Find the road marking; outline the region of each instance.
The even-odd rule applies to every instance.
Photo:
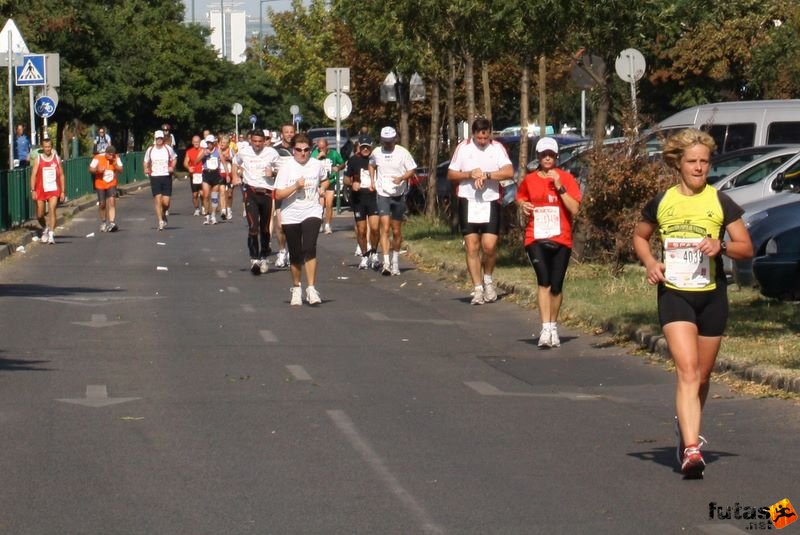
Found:
[[[142,222],[147,220],[147,218],[141,217],[135,218],[137,217],[133,217],[129,218],[122,218],[122,221],[129,222]]]
[[[259,332],[263,340],[267,343],[274,343],[278,341],[277,337],[269,330],[260,330]]]
[[[141,297],[131,297],[126,297],[45,297],[32,297],[32,299],[64,304],[87,306],[100,306],[128,301],[159,299],[165,298],[161,296]],[[10,295],[13,297],[13,293]]]
[[[77,325],[90,327],[94,328],[109,327],[121,324],[127,323],[127,321],[108,321],[106,314],[91,314],[91,321],[87,322],[70,322],[73,324]]]
[[[336,426],[386,487],[409,510],[419,523],[423,533],[432,534],[443,534],[444,530],[434,523],[427,512],[419,503],[402,485],[387,467],[385,462],[377,453],[366,439],[359,433],[351,419],[343,410],[328,410],[327,413]]]
[[[433,325],[438,325],[442,326],[462,324],[462,321],[457,321],[437,319],[408,319],[390,318],[383,313],[373,312],[365,312],[368,318],[374,321],[411,323],[421,323]]]
[[[242,304],[241,307],[244,312],[249,313],[254,313],[256,312],[255,307],[252,306],[254,305],[246,304]]]
[[[302,366],[296,365],[287,365],[286,367],[295,379],[299,381],[312,381],[312,377],[306,371]]]
[[[224,270],[218,270],[217,269],[216,274],[219,278],[226,278],[228,277],[228,273]]]
[[[548,398],[564,398],[576,401],[593,401],[603,399],[604,396],[568,392],[546,393],[512,392],[505,392],[490,384],[485,382],[473,381],[474,382],[467,381],[464,384],[481,395],[488,396],[525,397]]]
[[[84,398],[71,398],[57,399],[56,401],[97,408],[107,406],[118,404],[141,399],[137,397],[121,398],[112,398],[108,397],[108,393],[106,385],[87,385],[86,390],[86,394]]]
[[[227,289],[227,291],[231,293],[238,294],[240,293],[240,291],[238,287],[228,286]]]
[[[715,525],[702,525],[696,526],[699,531],[711,535],[737,535],[747,533],[747,532],[728,524],[717,524]]]

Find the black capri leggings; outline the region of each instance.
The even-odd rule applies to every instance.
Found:
[[[248,248],[251,259],[267,258],[271,252],[270,247],[269,225],[272,214],[273,201],[271,191],[258,189],[245,185],[242,189],[245,209],[248,226]]]
[[[562,293],[565,276],[571,254],[571,249],[563,245],[550,241],[536,241],[526,246],[526,252],[536,274],[538,286],[543,287],[550,287],[551,295],[558,295]]]
[[[292,224],[283,224],[282,227],[284,231],[291,264],[297,266],[316,258],[316,253],[317,241],[321,224],[321,218],[312,217],[304,220],[300,223]]]

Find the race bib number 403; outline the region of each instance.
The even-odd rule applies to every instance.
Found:
[[[702,238],[667,238],[664,243],[665,277],[668,283],[678,288],[694,289],[708,286],[711,282],[710,258],[696,249]]]

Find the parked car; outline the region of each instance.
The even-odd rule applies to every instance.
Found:
[[[751,215],[745,222],[752,241],[754,256],[761,256],[765,254],[767,244],[771,238],[789,229],[796,227],[800,221],[800,196],[796,195],[791,203],[771,207]],[[731,261],[733,280],[741,286],[752,286],[755,282],[753,271],[753,259]]]
[[[772,173],[755,183],[738,187],[726,192],[737,204],[743,205],[757,201],[771,196],[782,195],[787,191],[794,190],[800,187],[800,153],[798,153],[772,172]]]
[[[794,226],[770,238],[765,247],[764,254],[755,258],[753,262],[753,270],[760,287],[760,292],[767,297],[779,298],[800,299],[800,220]]]
[[[317,127],[309,129],[306,133],[311,140],[312,144],[315,144],[317,139],[324,138],[328,143],[329,147],[333,148],[337,148],[336,131],[336,127]],[[340,128],[339,132],[340,134],[341,149],[338,151],[346,161],[352,154],[354,144],[345,128]]]
[[[800,151],[800,145],[761,145],[763,146],[750,147],[719,154],[719,153],[712,157],[710,169],[707,178],[708,184],[715,184],[729,175],[755,160],[760,158],[775,151],[797,146]]]
[[[408,209],[412,213],[420,213],[424,211],[427,197],[427,187],[430,176],[429,171],[427,167],[418,167],[414,176],[409,181],[409,189],[406,199]],[[447,160],[437,164],[436,175],[436,190],[437,200],[440,206],[446,211],[452,202],[453,189],[447,178],[447,171],[451,160]]]
[[[713,183],[713,186],[719,190],[729,192],[735,188],[752,185],[757,183],[764,179],[794,156],[800,152],[800,146],[781,149],[773,151],[761,156],[737,169]]]

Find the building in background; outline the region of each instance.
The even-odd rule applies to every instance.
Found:
[[[246,12],[239,10],[226,9],[221,10],[210,10],[207,15],[209,27],[212,31],[210,38],[211,45],[218,51],[219,55],[235,64],[243,63],[246,58],[247,22]]]

